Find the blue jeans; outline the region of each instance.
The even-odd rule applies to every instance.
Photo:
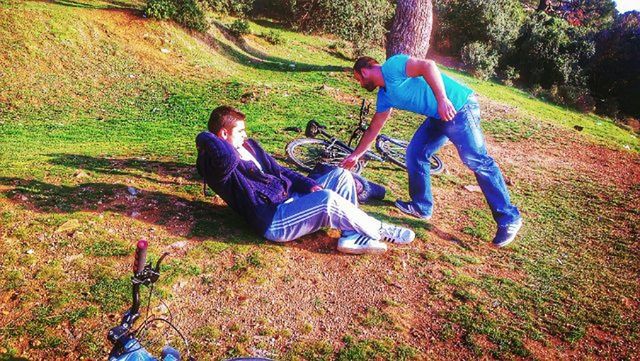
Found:
[[[410,196],[414,205],[425,215],[431,215],[433,211],[433,201],[430,178],[430,167],[429,158],[441,148],[448,138],[454,144],[462,161],[469,169],[473,171],[478,183],[491,209],[494,219],[499,226],[504,226],[520,218],[520,214],[517,208],[511,202],[505,182],[500,170],[494,160],[487,153],[484,139],[480,126],[480,110],[476,97],[472,94],[465,104],[450,122],[428,117],[415,133],[407,149],[406,163],[408,171]]]

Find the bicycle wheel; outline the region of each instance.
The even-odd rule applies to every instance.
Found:
[[[350,149],[337,144],[332,144],[325,140],[310,138],[295,139],[287,144],[285,151],[290,160],[303,170],[310,171],[319,163],[325,163],[337,166],[342,160],[352,152]],[[353,171],[358,174],[361,172],[363,165],[361,161],[354,167]]]
[[[379,135],[376,141],[376,148],[384,157],[386,159],[404,169],[406,169],[406,149],[408,145],[408,142],[392,138],[385,135]],[[440,158],[433,154],[430,159],[430,173],[435,175],[441,173],[444,169],[444,164]]]

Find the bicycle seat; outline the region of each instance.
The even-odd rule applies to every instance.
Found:
[[[323,130],[327,128],[314,120],[310,120],[307,124],[305,131],[305,136],[313,138]]]

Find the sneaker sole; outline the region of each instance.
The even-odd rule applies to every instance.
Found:
[[[342,253],[358,255],[365,254],[380,254],[384,253],[388,250],[387,249],[379,248],[357,248],[357,249],[345,247],[337,247],[337,250]]]
[[[502,248],[507,246],[514,241],[516,237],[522,226],[522,222],[516,231],[513,237],[508,239],[501,243],[493,243],[492,241],[492,245],[497,248]]]
[[[432,216],[427,216],[417,215],[417,214],[405,211],[398,203],[397,201],[395,202],[394,203],[395,207],[403,213],[403,214],[411,216],[418,219],[426,220],[430,220]]]

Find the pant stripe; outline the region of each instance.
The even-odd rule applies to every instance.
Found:
[[[300,222],[305,221],[314,217],[324,212],[322,209],[319,209],[314,212],[310,212],[308,211],[302,214],[298,214],[294,217],[289,217],[285,219],[281,220],[277,226],[271,226],[270,229],[273,230],[279,230]],[[346,218],[346,214],[342,212],[341,208],[331,206],[329,209],[329,213],[334,214],[341,218]],[[325,208],[324,207],[319,208]]]
[[[292,215],[286,218],[280,219],[272,223],[270,227],[273,229],[278,228],[282,225],[286,223],[287,224],[295,221],[299,218],[303,218],[307,215],[315,215],[319,209],[325,208],[325,205],[321,204],[314,207],[307,209],[301,210],[301,212]]]

